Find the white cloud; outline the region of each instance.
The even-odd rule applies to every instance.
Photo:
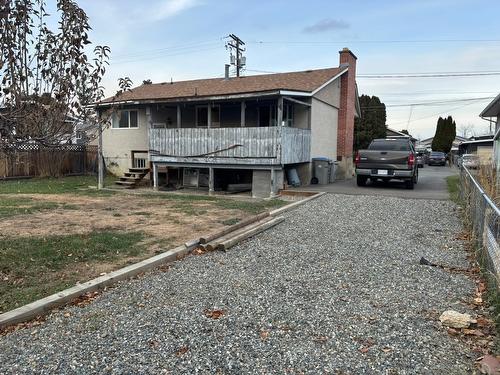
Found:
[[[201,3],[197,0],[164,0],[157,4],[157,6],[152,8],[156,10],[153,15],[153,19],[158,21],[164,19],[169,18],[182,12],[189,9],[199,5]]]

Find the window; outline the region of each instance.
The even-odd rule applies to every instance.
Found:
[[[284,104],[283,107],[283,126],[291,127],[293,126],[294,114],[294,109],[292,104]]]
[[[113,123],[113,128],[138,128],[138,114],[137,110],[123,110],[125,111],[120,111],[117,118]]]
[[[368,147],[368,150],[387,151],[410,151],[412,150],[409,142],[408,141],[393,139],[379,139],[372,141]]]
[[[210,108],[211,114],[211,127],[220,127],[220,106],[196,106],[196,127],[208,127],[208,112]]]

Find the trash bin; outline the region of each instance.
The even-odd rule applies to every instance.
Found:
[[[330,180],[331,168],[331,160],[325,157],[318,157],[312,159],[313,165],[313,177],[311,181],[312,184],[319,184],[321,185],[328,184]]]

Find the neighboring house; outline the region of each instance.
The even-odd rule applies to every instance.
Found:
[[[430,151],[432,150],[432,146],[433,138],[435,137],[431,137],[419,141],[417,144],[418,149],[419,148],[424,148]],[[453,141],[452,144],[452,151],[457,151],[458,147],[461,143],[469,140],[468,138],[462,137],[457,135]]]
[[[484,110],[480,113],[480,117],[491,121],[495,123],[495,129],[493,137],[493,158],[495,166],[497,171],[500,171],[500,93],[493,101],[488,104]]]
[[[353,173],[353,137],[354,119],[360,112],[355,78],[356,70],[356,56],[347,47],[340,52],[340,67],[305,71],[230,78],[206,79],[143,85],[121,94],[118,99],[108,98],[96,105],[98,112],[119,104],[119,113],[113,117],[112,126],[103,132],[103,153],[107,167],[116,173],[123,173],[127,168],[152,164],[155,187],[165,184],[208,187],[210,191],[226,189],[229,184],[251,184],[253,196],[272,196],[283,188],[287,173],[294,168],[298,174],[302,185],[310,184],[312,173],[311,158],[325,157],[338,162],[337,178],[350,178]]]
[[[487,164],[491,165],[493,158],[493,150],[494,142],[491,136],[487,138],[480,137],[483,139],[472,140],[463,142],[459,145],[458,152],[459,155],[468,154],[474,154],[478,156],[481,164]]]
[[[417,139],[412,136],[405,133],[400,132],[388,127],[387,126],[386,133],[386,137],[389,138],[398,138],[402,137],[406,138],[410,138],[411,141],[415,144],[416,141],[417,143]]]

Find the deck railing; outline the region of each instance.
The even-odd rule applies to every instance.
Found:
[[[248,164],[275,165],[305,162],[310,160],[310,130],[304,129],[281,127],[240,127],[236,128],[187,128],[165,129],[150,129],[150,152],[152,161],[163,162],[171,162],[223,164]]]

